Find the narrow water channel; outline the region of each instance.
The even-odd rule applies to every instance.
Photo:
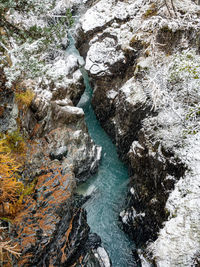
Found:
[[[90,135],[96,144],[102,147],[102,160],[97,174],[92,177],[86,182],[78,187],[77,193],[87,195],[91,194],[91,198],[85,203],[84,207],[87,212],[87,220],[92,232],[96,233],[101,237],[102,243],[108,252],[114,267],[126,267],[135,266],[132,253],[132,249],[134,249],[134,245],[119,227],[119,213],[123,206],[127,191],[128,177],[128,173],[127,168],[118,158],[115,145],[113,144],[111,140],[102,128],[95,115],[91,105],[92,90],[90,86],[89,79],[86,71],[82,67],[82,72],[84,77],[84,81],[86,89],[77,107],[83,108],[85,115],[85,119],[88,129]],[[73,38],[69,35],[70,42],[70,46],[67,51],[69,53],[77,56],[77,57],[82,65],[83,61],[73,43]]]

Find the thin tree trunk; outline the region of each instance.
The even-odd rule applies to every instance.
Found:
[[[166,0],[165,0],[165,4],[169,13],[169,14],[171,18],[171,14],[170,9],[168,5]]]
[[[173,0],[171,0],[171,2],[172,8],[176,17],[177,17],[177,15],[176,10],[174,5]],[[200,1],[200,0],[199,0],[199,1]]]

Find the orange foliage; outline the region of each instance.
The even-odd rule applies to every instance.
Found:
[[[5,213],[9,215],[15,213],[15,205],[16,205],[20,195],[23,190],[23,184],[24,183],[17,181],[17,173],[22,165],[17,162],[17,161],[8,150],[5,144],[5,140],[0,140],[0,204],[2,208],[1,214],[2,211],[2,216]],[[5,211],[6,206],[7,210]]]
[[[16,213],[18,208],[18,199],[20,196],[23,190],[23,185],[22,183],[17,181],[16,178],[1,178],[0,181],[0,203],[2,207],[2,213],[8,215],[12,215]]]
[[[3,178],[9,178],[13,176],[19,169],[20,165],[21,164],[17,163],[14,157],[12,157],[11,153],[10,153],[5,145],[5,144],[4,140],[0,140],[0,177]]]

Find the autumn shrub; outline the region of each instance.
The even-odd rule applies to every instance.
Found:
[[[13,152],[20,153],[20,154],[25,152],[26,150],[26,144],[22,135],[21,135],[19,130],[18,130],[11,133],[6,134],[5,141],[4,141],[8,150],[10,150],[7,152]]]
[[[17,102],[20,108],[21,109],[25,109],[29,107],[35,95],[33,91],[29,89],[28,90],[24,92],[16,93],[15,96]]]
[[[18,175],[19,171],[22,166],[22,164],[18,162],[17,158],[10,151],[10,149],[7,144],[7,140],[6,139],[2,139],[1,141],[0,139],[0,205],[1,209],[0,211],[0,215],[4,216],[5,214],[11,216],[17,211],[17,203],[19,198],[23,191],[24,186],[22,182],[18,181]]]
[[[18,170],[21,165],[21,164],[17,162],[15,158],[11,155],[10,149],[7,144],[7,141],[3,139],[1,139],[0,142],[0,175],[1,179],[4,178],[8,178],[13,177]]]
[[[23,183],[17,180],[17,174],[21,166],[21,164],[17,162],[16,158],[12,154],[9,150],[5,140],[1,139],[0,142],[0,216],[13,216],[17,211],[19,207],[18,203],[20,196],[23,191]],[[11,245],[11,241],[5,238],[5,228],[0,227],[0,262],[1,266],[12,266],[11,261],[10,254],[16,256],[20,256],[20,254],[16,247]]]

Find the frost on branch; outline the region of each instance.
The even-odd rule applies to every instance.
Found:
[[[6,0],[4,3],[0,3],[0,13],[1,17],[0,22],[0,66],[4,68],[7,80],[7,86],[11,87],[16,83],[18,83],[26,79],[36,79],[42,76],[45,76],[48,70],[51,69],[53,60],[57,58],[64,58],[65,54],[64,49],[67,44],[67,28],[71,26],[73,22],[68,4],[64,3],[66,1],[55,1],[51,0],[39,1],[26,0],[14,1],[10,1]],[[63,7],[62,12],[59,8],[60,4]]]

